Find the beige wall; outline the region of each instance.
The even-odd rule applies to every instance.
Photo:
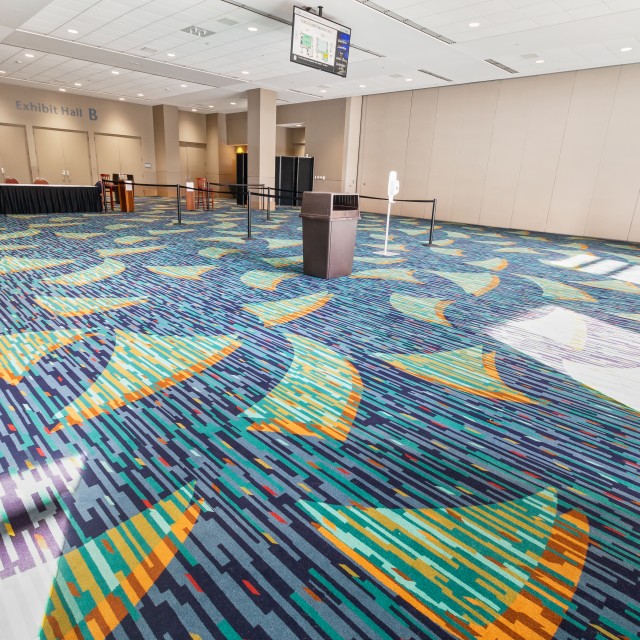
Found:
[[[345,138],[347,137],[347,99],[342,99],[281,106],[277,108],[277,123],[282,124],[298,122],[304,123],[305,133],[305,153],[315,158],[314,165],[314,175],[319,176],[325,176],[326,180],[314,180],[314,190],[340,192],[344,190],[343,178]]]
[[[24,125],[26,134],[27,154],[31,175],[25,178],[37,177],[39,165],[34,135],[34,128],[87,133],[88,140],[91,182],[98,181],[99,175],[95,139],[95,134],[110,134],[141,139],[142,161],[151,163],[151,169],[142,169],[142,175],[135,175],[139,181],[156,182],[154,137],[151,107],[98,99],[90,97],[40,90],[4,84],[0,93],[0,126],[5,124]],[[90,118],[90,109],[95,109],[96,120]],[[58,182],[58,176],[48,177],[51,182]],[[17,108],[32,105],[33,109]]]
[[[177,107],[168,105],[155,105],[152,109],[152,113],[155,141],[155,151],[157,183],[167,185],[171,184],[175,185],[179,182],[181,173],[179,147],[179,115]],[[172,192],[171,188],[159,189],[160,195],[169,196]]]
[[[180,142],[206,144],[207,140],[207,122],[206,115],[198,113],[183,111],[179,111],[178,118],[179,138]]]
[[[565,73],[364,97],[361,126],[358,190],[365,195],[385,196],[388,172],[397,169],[401,182],[401,199],[437,198],[439,219],[502,227],[640,241],[640,64]],[[422,205],[397,205],[393,213],[428,217],[430,209]],[[367,210],[383,210],[382,206],[365,200]]]
[[[239,113],[227,114],[225,118],[226,120],[226,136],[223,144],[232,145],[246,145],[248,141],[247,132],[247,113],[245,112]]]
[[[220,157],[219,148],[220,144],[219,135],[219,122],[220,116],[217,114],[208,114],[206,117],[206,177],[211,182],[220,182]]]
[[[306,153],[305,148],[305,128],[277,126],[276,156],[302,156]]]
[[[352,98],[279,106],[276,113],[276,124],[305,123],[302,129],[292,128],[289,133],[282,133],[283,127],[277,127],[277,153],[285,155],[307,154],[315,158],[314,172],[315,176],[324,176],[326,180],[314,180],[314,189],[318,191],[355,191],[359,137],[359,126],[361,107],[361,98]],[[247,144],[247,113],[235,113],[221,116],[219,127],[220,155],[220,171],[221,181],[235,181],[235,146]],[[303,152],[301,145],[294,143],[305,141]]]

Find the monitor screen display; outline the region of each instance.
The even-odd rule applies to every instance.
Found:
[[[292,41],[290,61],[341,76],[346,78],[349,55],[351,31],[350,29],[298,7],[294,7],[292,31]]]

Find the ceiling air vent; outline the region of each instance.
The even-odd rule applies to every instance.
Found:
[[[433,77],[447,82],[452,82],[452,80],[434,73],[428,71],[423,69],[418,69],[419,72]]]
[[[522,54],[521,57],[522,58],[526,60],[533,59],[539,59],[540,55],[539,57],[538,54],[534,53],[529,53],[527,54]]]
[[[229,18],[223,18],[218,20],[218,22],[224,25],[229,26],[233,26],[239,24],[239,22]]]
[[[484,61],[498,68],[511,74],[518,74],[519,72],[503,64],[492,59],[487,59]]]
[[[192,25],[181,30],[183,32],[199,37],[205,38],[215,34],[215,32],[203,28],[197,27]]]
[[[150,47],[146,47],[146,46],[140,49],[141,52],[149,55],[157,53],[158,50]]]

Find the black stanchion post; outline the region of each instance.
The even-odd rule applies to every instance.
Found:
[[[271,219],[270,213],[271,197],[271,189],[269,185],[267,188],[267,220],[270,221]]]
[[[247,239],[252,239],[251,218],[251,199],[250,201],[251,196],[249,188],[246,188],[247,206]]]
[[[106,183],[104,178],[102,178],[102,193],[103,205],[104,213],[107,213],[106,192]]]
[[[429,240],[428,244],[432,246],[433,239],[433,235],[435,222],[436,210],[437,199],[434,199],[432,205],[432,214],[431,219],[429,236]]]
[[[182,223],[181,199],[181,188],[179,184],[176,185],[177,193],[177,208],[178,220],[178,224]]]

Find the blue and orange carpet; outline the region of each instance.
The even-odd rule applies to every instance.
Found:
[[[303,276],[300,222],[296,210],[279,209],[270,223],[256,212],[253,241],[245,240],[245,210],[230,205],[211,212],[187,212],[181,227],[163,200],[138,199],[135,214],[8,216],[0,218],[0,635],[10,640],[107,638],[120,640],[311,639],[613,640],[637,638],[640,630],[640,248],[635,245],[441,223],[430,249],[426,221],[394,218],[389,258],[377,255],[383,242],[384,218],[365,214],[360,222],[353,276],[328,281]]]

